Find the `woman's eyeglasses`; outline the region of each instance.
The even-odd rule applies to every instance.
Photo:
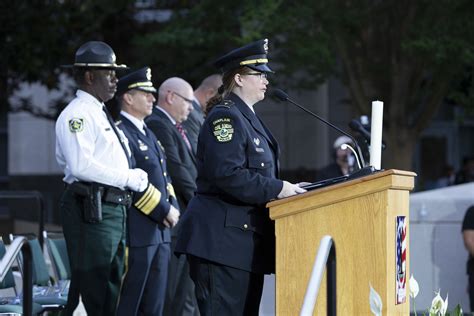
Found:
[[[248,75],[259,76],[261,80],[266,79],[268,78],[268,74],[265,72],[256,72],[252,73],[248,73],[243,75]]]

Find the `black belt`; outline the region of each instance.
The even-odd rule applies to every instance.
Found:
[[[127,206],[128,208],[132,203],[132,193],[128,190],[124,190],[111,186],[103,184],[98,184],[102,192],[102,201],[108,203],[113,203]],[[82,196],[89,196],[91,189],[91,183],[80,181],[82,182],[73,182],[72,184],[68,184],[66,187],[76,194]]]

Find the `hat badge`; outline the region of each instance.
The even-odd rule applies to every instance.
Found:
[[[151,71],[151,70],[149,67],[146,71],[146,79],[147,77],[148,81],[151,81],[152,76]]]
[[[266,54],[268,51],[268,39],[264,39],[264,43],[263,47],[265,51]]]

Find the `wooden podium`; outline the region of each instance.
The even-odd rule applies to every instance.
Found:
[[[409,285],[406,279],[406,298],[404,303],[396,304],[396,270],[397,216],[404,216],[406,223],[406,269],[405,277],[409,279],[409,192],[414,186],[415,173],[397,170],[387,170],[364,177],[308,192],[304,194],[269,203],[270,216],[275,222],[276,244],[276,315],[299,315],[320,241],[324,235],[331,235],[336,247],[337,299],[337,315],[371,315],[369,302],[370,284],[380,295],[383,305],[383,315],[409,315]],[[326,315],[326,280],[324,276],[313,315]]]

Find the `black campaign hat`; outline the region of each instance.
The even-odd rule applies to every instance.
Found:
[[[268,49],[268,39],[261,39],[263,40],[256,41],[239,48],[233,50],[215,61],[214,65],[218,68],[222,69],[224,73],[230,70],[241,67],[246,66],[254,70],[261,72],[274,72],[269,68],[268,63],[267,55]]]
[[[73,67],[84,68],[92,68],[115,69],[127,69],[127,65],[120,65],[116,64],[116,57],[114,52],[112,48],[107,44],[103,42],[97,41],[89,41],[82,45],[76,52],[75,57],[75,61],[73,65],[64,65],[63,67],[69,68]]]
[[[145,91],[145,92],[156,93],[157,91],[153,84],[151,80],[152,76],[151,74],[151,70],[149,67],[145,67],[130,73],[120,78],[117,84],[117,90],[116,95],[121,95],[130,90],[135,89]]]

